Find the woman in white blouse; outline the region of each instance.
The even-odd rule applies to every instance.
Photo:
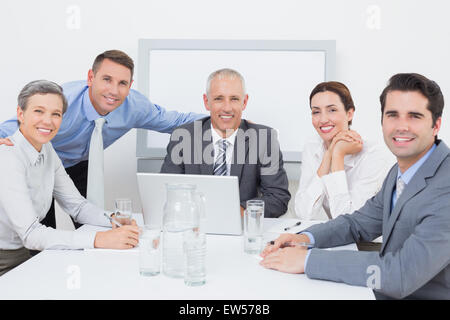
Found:
[[[22,90],[18,98],[17,117],[20,127],[10,139],[13,145],[0,145],[0,275],[10,270],[30,257],[28,249],[40,250],[47,249],[77,249],[97,247],[123,249],[137,246],[139,231],[135,223],[118,228],[114,224],[112,230],[101,232],[92,232],[57,230],[44,226],[39,222],[44,219],[54,197],[61,207],[78,222],[103,226],[111,226],[102,209],[95,206],[82,197],[67,174],[50,141],[56,134],[60,126],[63,114],[68,106],[60,85],[44,80],[38,80],[27,84]]]
[[[318,138],[305,144],[302,154],[301,174],[298,191],[295,198],[295,210],[298,217],[305,220],[324,220],[333,219],[342,214],[350,213],[359,208],[370,198],[378,192],[388,171],[395,161],[382,144],[375,144],[365,140],[355,131],[350,129],[354,114],[355,108],[350,92],[344,84],[337,82],[325,82],[317,85],[310,94],[310,105],[312,117],[312,123],[319,136]]]

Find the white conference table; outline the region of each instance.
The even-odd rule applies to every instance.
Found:
[[[243,253],[242,236],[207,235],[207,284],[197,287],[187,287],[182,279],[173,279],[161,274],[151,277],[140,276],[138,269],[138,250],[109,250],[101,249],[79,250],[45,250],[11,271],[0,277],[0,299],[153,299],[176,300],[288,300],[311,299],[376,299],[371,289],[326,281],[309,279],[305,274],[289,274],[263,268],[259,263],[259,257]],[[264,219],[265,240],[274,239],[284,226],[292,225],[297,220],[285,219]],[[357,250],[355,244],[332,249]],[[301,229],[307,227],[308,223],[303,223]],[[91,226],[82,226],[87,230]]]

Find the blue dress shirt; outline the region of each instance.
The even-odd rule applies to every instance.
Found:
[[[92,132],[95,126],[95,120],[101,116],[95,110],[89,98],[89,88],[86,81],[75,81],[61,85],[68,102],[68,106],[58,133],[51,142],[55,150],[62,161],[65,168],[73,166],[81,161],[88,159],[90,140]],[[105,116],[106,121],[103,130],[103,143],[105,149],[133,128],[140,128],[158,131],[164,133],[171,133],[177,126],[205,117],[203,114],[189,113],[180,113],[176,111],[167,111],[163,108],[151,102],[142,94],[132,88],[123,103],[116,109]],[[18,128],[16,116],[0,125],[0,138],[11,136]]]
[[[422,165],[428,158],[434,150],[436,148],[436,144],[433,144],[433,145],[427,153],[420,159],[410,167],[402,174],[399,168],[398,169],[397,176],[397,180],[401,177],[403,181],[405,184],[405,188],[418,170]],[[394,190],[392,197],[392,204],[391,208],[393,209],[395,205],[397,200],[396,197],[396,190]]]

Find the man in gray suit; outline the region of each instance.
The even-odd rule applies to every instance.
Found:
[[[305,273],[310,278],[328,280],[373,288],[377,298],[450,299],[450,150],[443,141],[436,139],[441,125],[444,102],[440,88],[435,82],[417,74],[397,74],[392,77],[380,97],[382,116],[382,126],[385,143],[397,158],[397,164],[390,170],[379,193],[367,201],[363,207],[351,214],[342,216],[323,224],[315,225],[299,234],[283,234],[275,241],[275,245],[266,247],[262,254],[264,258],[260,263],[265,267],[292,273]],[[383,242],[380,252],[332,251],[318,249],[371,240],[383,235]],[[307,250],[305,246],[291,246],[294,241],[313,243],[314,249]]]
[[[276,135],[276,131],[266,126],[251,123],[241,118],[248,101],[248,96],[245,91],[245,83],[243,78],[237,71],[230,69],[221,69],[211,74],[208,78],[206,92],[203,96],[205,107],[210,112],[210,116],[179,127],[172,134],[167,149],[167,153],[160,173],[198,174],[209,175],[229,175],[238,177],[239,184],[241,215],[246,206],[246,201],[252,199],[262,199],[265,203],[265,217],[278,217],[286,212],[290,198],[287,175],[283,167],[283,160]],[[228,198],[224,194],[224,202]]]

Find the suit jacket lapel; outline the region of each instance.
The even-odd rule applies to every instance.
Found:
[[[212,144],[211,125],[211,119],[209,118],[203,123],[202,132],[203,133],[202,140],[202,148],[201,153],[202,151],[201,159],[203,159],[202,163],[200,166],[200,170],[201,174],[206,175],[213,175],[214,165],[214,149]],[[210,150],[213,153],[209,154]],[[212,159],[209,157],[212,156]]]
[[[400,214],[405,203],[426,187],[427,184],[423,175],[420,175],[418,171],[411,181],[410,181],[397,201],[388,218],[383,231],[383,245],[381,249],[381,253],[382,253],[387,242],[388,242],[394,226],[399,217]],[[392,201],[392,196],[393,186],[396,182],[397,175],[395,172],[394,178],[390,181],[392,184],[392,188],[391,193],[389,198],[389,205],[385,206],[390,208]]]
[[[392,209],[391,207],[392,201],[392,194],[394,190],[396,183],[397,171],[398,165],[396,164],[389,173],[384,191],[383,197],[384,201],[383,214],[383,228],[382,232],[384,239],[388,239],[384,236],[387,235],[387,228]],[[383,241],[383,245],[384,245],[386,241]]]
[[[239,185],[241,181],[242,172],[244,165],[244,163],[247,163],[249,146],[248,144],[249,138],[248,136],[245,136],[245,141],[244,145],[245,149],[244,148],[245,160],[243,164],[241,160],[243,159],[239,160],[238,153],[238,145],[240,142],[239,135],[239,131],[238,133],[235,140],[233,154],[233,161],[231,165],[230,174],[230,176],[236,176],[238,177]],[[241,120],[241,124],[239,128],[240,129],[245,133],[248,128],[244,120]]]
[[[434,176],[441,163],[448,154],[449,150],[447,146],[441,140],[439,145],[425,162],[418,170],[410,181],[397,201],[389,216],[389,210],[385,209],[391,207],[393,190],[396,183],[397,174],[396,165],[389,175],[389,181],[385,188],[384,203],[385,208],[384,212],[383,229],[383,244],[380,253],[382,255],[391,234],[394,226],[405,204],[418,193],[424,189],[427,185],[426,179]]]

